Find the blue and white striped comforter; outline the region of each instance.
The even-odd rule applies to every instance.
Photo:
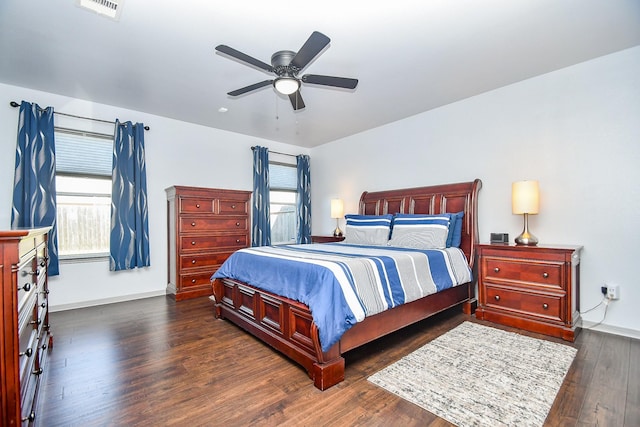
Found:
[[[270,292],[304,303],[309,307],[319,331],[320,341],[323,351],[328,351],[351,326],[369,316],[442,290],[471,281],[471,271],[464,253],[458,247],[439,250],[422,250],[375,246],[352,245],[340,243],[274,246],[242,249],[232,254],[212,277],[235,279]]]

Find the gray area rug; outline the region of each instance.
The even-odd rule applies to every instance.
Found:
[[[570,346],[533,338],[469,322],[465,322],[386,368],[369,377],[369,381],[405,399],[458,426],[542,426],[577,351]]]

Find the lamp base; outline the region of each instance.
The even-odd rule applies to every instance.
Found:
[[[333,233],[333,236],[336,237],[342,237],[343,235],[343,234],[340,228],[338,227],[337,226]]]
[[[522,245],[533,246],[537,245],[539,241],[536,237],[531,234],[527,232],[525,234],[524,230],[520,235],[515,238],[515,241],[516,245]]]
[[[522,216],[524,216],[524,226],[523,230],[521,234],[515,238],[516,245],[521,245],[534,246],[538,244],[538,239],[528,231],[528,214],[526,213]]]

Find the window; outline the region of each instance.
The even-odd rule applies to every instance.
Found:
[[[297,237],[297,220],[296,207],[297,185],[297,170],[295,165],[270,162],[269,167],[270,195],[270,212],[271,234],[271,241],[273,245],[282,244],[289,244],[296,243]]]
[[[55,128],[56,159],[56,182],[57,204],[58,242],[60,259],[101,257],[109,254],[112,158],[113,148],[113,136],[101,134],[82,132],[67,129]]]

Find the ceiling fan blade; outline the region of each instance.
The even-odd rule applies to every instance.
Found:
[[[228,46],[224,45],[218,45],[215,49],[220,52],[235,58],[241,61],[259,68],[269,72],[273,72],[274,71],[272,66],[248,55],[241,52]]]
[[[355,89],[358,83],[357,79],[339,77],[319,75],[308,74],[301,77],[302,81],[306,83],[321,85],[330,86],[349,89]]]
[[[300,70],[304,69],[309,64],[330,42],[330,38],[320,32],[314,31],[295,56],[291,61],[290,65],[294,66]]]
[[[272,84],[274,80],[266,80],[261,82],[250,85],[236,90],[228,93],[229,96],[238,96],[252,91]]]
[[[305,108],[305,105],[300,93],[299,89],[298,91],[295,92],[289,95],[289,98],[291,102],[292,106],[294,110],[297,110]]]

